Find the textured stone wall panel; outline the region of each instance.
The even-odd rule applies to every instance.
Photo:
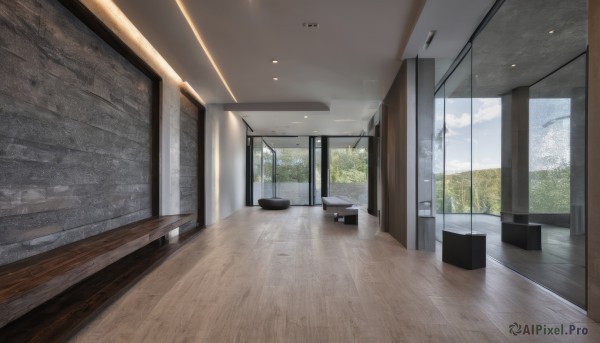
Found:
[[[198,113],[198,109],[183,93],[180,97],[181,101],[180,112],[180,190],[180,213],[198,213]],[[181,232],[195,226],[195,223],[190,223],[182,227]]]
[[[31,256],[151,216],[151,141],[152,81],[89,29],[56,0],[16,0],[0,2],[0,170],[0,265]]]

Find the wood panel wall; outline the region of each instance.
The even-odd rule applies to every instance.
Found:
[[[5,264],[151,216],[153,212],[155,167],[156,157],[152,152],[156,127],[152,120],[158,97],[156,82],[116,51],[56,0],[15,0],[0,2],[0,124],[0,242],[0,264]]]
[[[381,223],[383,231],[387,231],[403,245],[409,249],[414,249],[416,245],[416,116],[416,71],[415,60],[404,60],[402,66],[382,104],[381,135],[382,146],[381,150],[382,204]]]
[[[588,32],[589,51],[588,56],[588,112],[587,157],[588,161],[587,168],[588,187],[587,192],[587,236],[587,281],[588,285],[587,304],[588,316],[596,321],[600,321],[600,213],[597,209],[600,204],[600,134],[600,96],[600,40],[600,1],[589,1],[588,6],[589,13],[588,22],[589,27]]]

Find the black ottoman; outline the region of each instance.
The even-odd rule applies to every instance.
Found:
[[[280,210],[287,209],[290,205],[290,200],[286,199],[278,198],[263,198],[258,200],[259,205],[264,209],[269,210]]]

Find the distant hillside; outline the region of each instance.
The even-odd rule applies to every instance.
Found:
[[[543,213],[568,213],[570,209],[570,169],[567,165],[556,169],[530,172],[530,208],[532,212]],[[483,213],[499,215],[501,208],[501,168],[478,170],[473,171],[473,213]],[[456,173],[446,176],[446,194],[445,213],[469,213],[471,205],[470,200],[471,172]],[[437,197],[436,195],[437,209],[442,207],[442,175],[436,175]]]

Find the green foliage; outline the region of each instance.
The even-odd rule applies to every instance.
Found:
[[[272,183],[272,176],[273,156],[270,150],[258,148],[254,148],[253,165],[253,181],[255,182]],[[261,161],[262,163],[262,176],[261,173]]]
[[[331,183],[367,183],[367,149],[363,148],[346,148],[344,149],[332,149],[330,157],[330,171]],[[286,148],[276,149],[277,163],[277,182],[293,182],[304,183],[308,182],[309,174],[309,158],[307,149]],[[271,155],[263,151],[264,156],[263,159],[263,182],[271,182],[272,159]],[[260,178],[260,166],[259,162],[255,162],[254,167],[254,178],[257,183]],[[261,150],[256,149],[254,157],[255,161],[260,161]]]
[[[555,169],[535,171],[530,173],[530,193],[529,197],[530,205],[530,211],[537,213],[570,213],[570,166],[565,164]]]
[[[277,165],[277,182],[286,182],[307,183],[309,179],[309,160],[308,149],[288,148],[276,149]]]
[[[332,149],[330,156],[330,178],[331,183],[367,183],[367,149],[363,148],[346,148],[344,149]]]
[[[534,171],[530,173],[530,211],[534,213],[568,213],[570,209],[570,168],[567,164],[556,169]],[[444,182],[442,174],[435,174],[436,186],[436,208],[442,208],[443,203],[445,207],[445,213],[471,213],[471,172],[446,175],[445,186],[445,203],[443,199],[444,189],[442,189]],[[473,187],[472,198],[473,205],[472,212],[499,215],[501,210],[501,168],[482,170],[474,170],[472,174],[472,183]]]
[[[495,169],[477,170],[473,171],[473,213],[482,213],[500,215],[501,207],[501,168]]]
[[[445,213],[471,213],[471,200],[472,202],[472,212],[489,214],[500,215],[501,205],[501,169],[474,170],[472,174],[472,199],[471,196],[471,172],[466,172],[448,175],[445,180],[446,190]],[[437,189],[436,200],[441,209],[442,195],[442,191]],[[436,175],[436,184],[438,187],[442,184],[441,175]]]

